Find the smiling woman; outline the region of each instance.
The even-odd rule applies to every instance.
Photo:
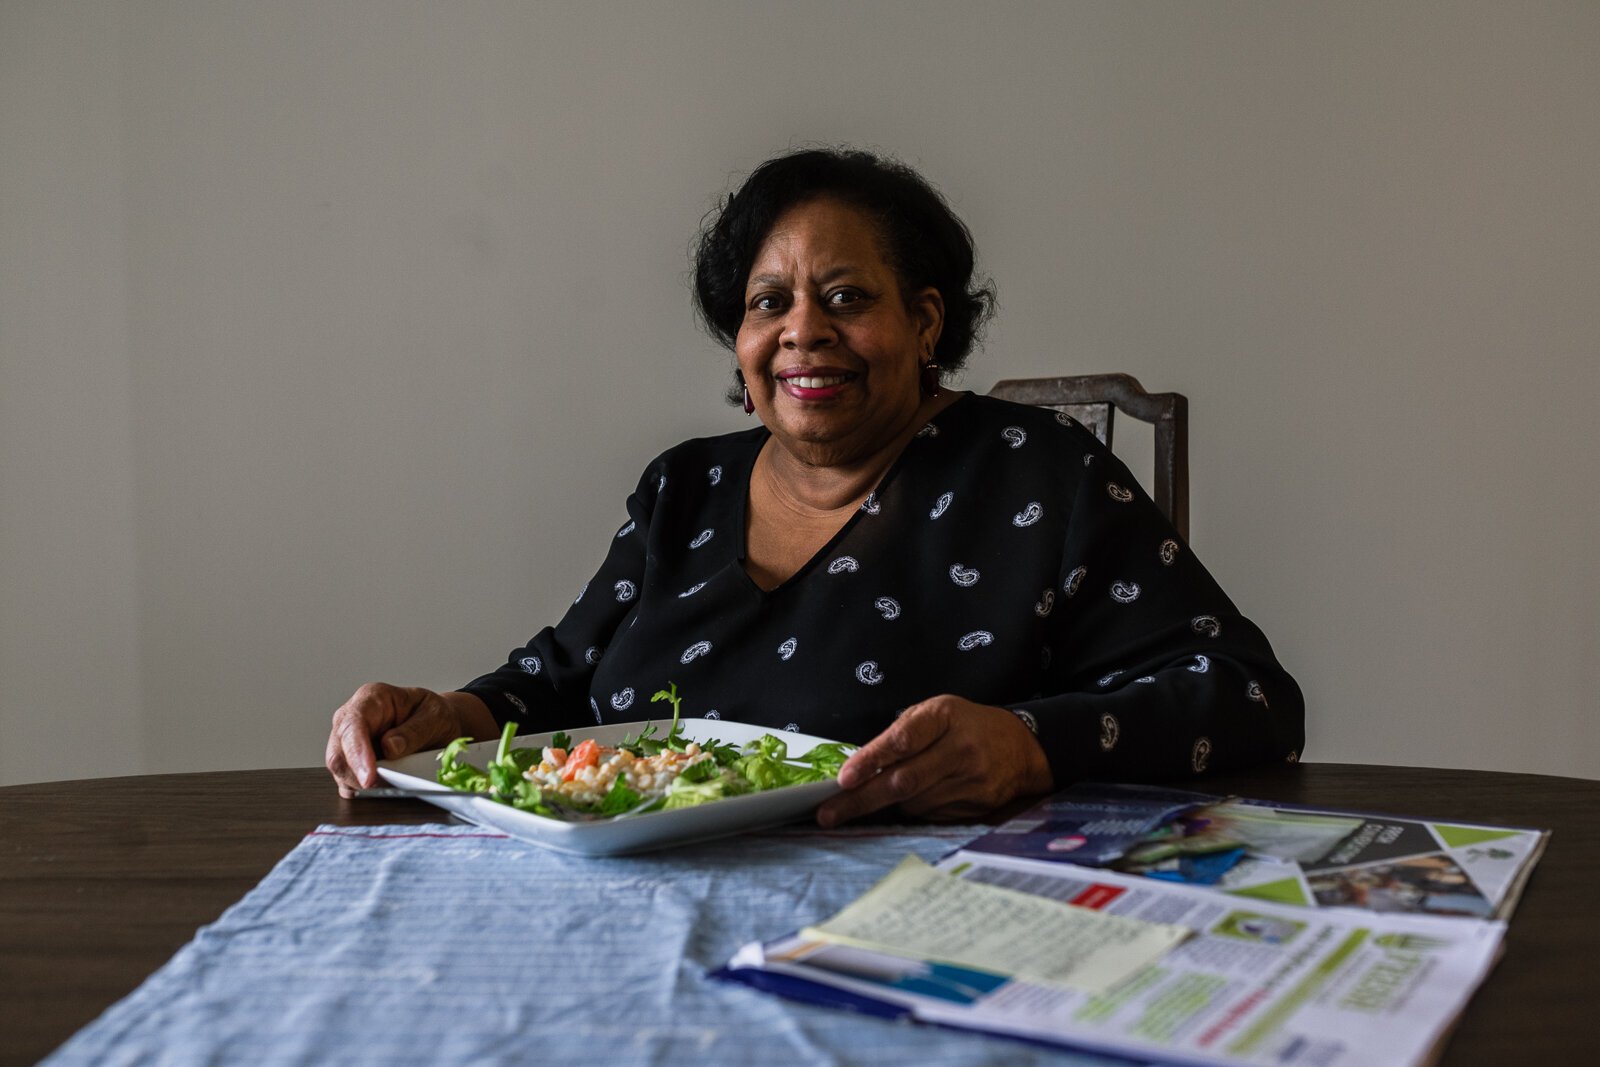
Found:
[[[923,365],[932,365],[932,352],[942,325],[943,305],[938,291],[928,286],[913,294],[902,293],[898,279],[880,249],[871,218],[840,201],[825,198],[794,207],[780,218],[758,252],[746,289],[746,311],[735,341],[740,373],[757,412],[784,452],[814,468],[847,468],[893,447],[897,438],[915,426],[919,410],[932,406],[917,385]]]
[[[913,434],[956,397],[919,388],[943,323],[943,303],[936,288],[906,294],[882,250],[871,217],[836,199],[818,199],[795,206],[780,217],[758,251],[746,286],[746,310],[735,340],[739,371],[752,406],[771,435],[757,456],[746,528],[749,553],[745,568],[762,588],[775,588],[800,569],[838,530],[848,512],[862,504]]]
[[[1082,777],[1154,778],[1298,757],[1303,737],[1302,695],[1261,634],[1236,609],[1119,462],[1084,429],[1053,413],[944,389],[940,373],[962,365],[993,298],[975,282],[971,235],[924,179],[902,165],[854,151],[806,151],[766,162],[730,197],[702,235],[695,270],[700,313],[711,333],[737,356],[738,396],[760,424],[744,432],[686,442],[656,458],[643,474],[596,573],[563,619],[512,652],[504,665],[449,694],[371,684],[335,712],[327,763],[344,793],[372,783],[376,745],[391,758],[463,737],[495,737],[506,721],[535,732],[643,718],[638,696],[678,682],[693,715],[798,731],[862,745],[838,773],[842,792],[818,810],[825,825],[893,806],[912,817],[967,818]]]

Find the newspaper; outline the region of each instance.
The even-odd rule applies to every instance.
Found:
[[[744,947],[718,976],[803,1000],[1101,1052],[1180,1063],[1306,1065],[1325,1067],[1420,1064],[1429,1060],[1497,957],[1505,929],[1503,921],[1297,907],[1108,870],[962,849],[939,862],[938,868],[964,879],[1133,919],[1186,926],[1195,934],[1109,988],[1094,993],[894,951],[817,940],[802,933]]]
[[[1061,792],[967,845],[970,850],[1095,866],[1109,865],[1126,872],[1214,888],[1233,895],[1296,905],[1508,919],[1549,836],[1546,831],[1330,810],[1137,786],[1088,785]]]

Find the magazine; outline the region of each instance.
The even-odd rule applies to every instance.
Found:
[[[1294,905],[1508,919],[1549,837],[1545,831],[1312,808],[1257,800],[1180,793],[1155,787],[1090,784],[1056,794],[966,846],[967,850],[1093,866],[1109,866],[1126,873],[1202,886],[1233,895]]]
[[[937,864],[947,875],[1136,920],[1187,927],[1193,933],[1106,988],[1085,988],[885,947],[823,939],[816,928],[743,948],[716,976],[808,1002],[1101,1052],[1193,1064],[1415,1065],[1429,1060],[1496,959],[1504,933],[1503,922],[1400,913],[1380,914],[1341,908],[1315,909],[1220,894],[1215,890],[1093,867],[962,849]]]

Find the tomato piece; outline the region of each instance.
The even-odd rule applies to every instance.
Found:
[[[570,781],[582,768],[596,766],[599,761],[599,745],[592,739],[586,739],[572,750],[561,770],[560,775],[562,781]]]

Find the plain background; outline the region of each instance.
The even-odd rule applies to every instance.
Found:
[[[1596,400],[1600,398],[1600,5],[1592,3],[690,2],[0,1],[0,783],[130,773],[319,764],[331,710],[370,678],[449,688],[473,677],[560,613],[589,575],[647,459],[680,439],[748,425],[722,398],[732,361],[695,329],[687,290],[688,245],[704,214],[753,165],[796,144],[845,142],[897,154],[935,181],[974,230],[1002,309],[962,384],[984,391],[998,378],[1121,369],[1192,402],[1193,546],[1305,686],[1311,760],[1465,766],[1600,777]]]

